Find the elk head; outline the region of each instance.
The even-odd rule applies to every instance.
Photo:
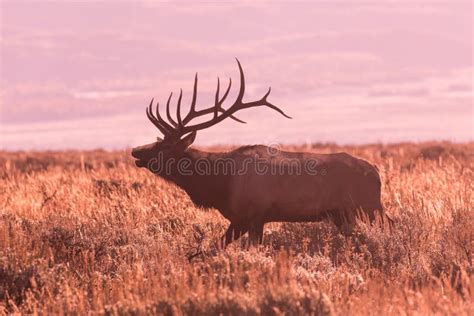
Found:
[[[233,81],[230,79],[226,90],[222,97],[220,97],[220,81],[218,77],[214,105],[204,109],[196,110],[197,86],[198,81],[197,72],[195,76],[192,100],[189,111],[184,118],[181,115],[181,111],[182,89],[177,100],[176,120],[170,115],[170,104],[173,94],[171,93],[167,101],[166,110],[167,122],[160,114],[159,103],[156,104],[155,115],[154,112],[153,98],[146,110],[147,117],[158,129],[164,135],[163,139],[159,138],[156,142],[142,146],[137,147],[132,150],[132,155],[136,159],[136,166],[141,167],[148,167],[150,160],[157,157],[161,153],[165,158],[170,157],[175,157],[181,155],[194,142],[197,130],[202,130],[217,124],[227,118],[230,118],[241,123],[246,123],[232,115],[240,110],[253,107],[264,106],[268,107],[278,112],[287,118],[291,118],[280,109],[266,100],[272,88],[269,88],[266,94],[260,99],[256,101],[244,102],[243,98],[245,91],[245,80],[243,71],[240,62],[236,58],[240,74],[240,88],[236,99],[231,106],[225,109],[222,106],[228,95]],[[211,114],[212,118],[203,122],[190,125],[191,120]]]

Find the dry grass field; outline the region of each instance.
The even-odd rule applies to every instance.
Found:
[[[272,223],[265,226],[264,246],[246,248],[246,237],[223,250],[214,250],[214,244],[226,229],[227,221],[214,209],[197,209],[183,191],[144,170],[135,167],[128,152],[0,152],[0,313],[83,314],[218,314],[247,315],[357,314],[388,315],[441,314],[474,315],[474,196],[473,192],[474,144],[427,143],[338,147],[334,145],[288,146],[284,149],[323,152],[345,151],[373,162],[380,170],[383,182],[383,203],[396,222],[391,230],[360,222],[353,236],[343,237],[331,223]],[[203,248],[207,254],[188,263],[187,255]]]

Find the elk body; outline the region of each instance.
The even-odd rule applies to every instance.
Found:
[[[272,221],[309,222],[330,219],[343,232],[350,233],[354,225],[358,212],[364,212],[372,222],[378,213],[383,215],[383,208],[381,202],[381,181],[376,167],[369,163],[345,153],[321,154],[281,151],[276,148],[259,145],[241,147],[233,151],[220,153],[201,151],[190,147],[196,136],[196,132],[216,124],[227,118],[243,122],[234,115],[237,111],[251,107],[266,106],[288,117],[282,110],[267,101],[270,90],[258,101],[244,102],[245,83],[242,67],[237,59],[240,75],[240,88],[236,101],[226,109],[221,106],[228,95],[232,81],[221,98],[219,81],[218,82],[214,105],[206,109],[196,110],[197,74],[194,83],[193,96],[189,112],[183,119],[181,115],[181,92],[178,98],[176,120],[170,114],[170,102],[172,95],[168,98],[166,110],[168,121],[161,117],[158,103],[153,114],[153,99],[147,109],[147,115],[151,122],[164,134],[164,138],[150,144],[134,148],[132,154],[138,167],[145,167],[159,176],[176,184],[186,192],[197,206],[216,208],[231,223],[221,241],[226,245],[248,232],[251,241],[262,242],[264,224]],[[191,120],[211,114],[210,120],[190,125]]]

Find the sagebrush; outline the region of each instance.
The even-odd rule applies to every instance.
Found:
[[[245,236],[224,250],[214,247],[228,224],[216,210],[196,208],[182,190],[134,166],[128,152],[80,151],[48,152],[0,152],[0,313],[95,314],[283,314],[450,314],[473,315],[474,278],[473,257],[474,246],[473,185],[474,144],[439,143],[350,146],[342,147],[329,144],[286,146],[286,150],[312,151],[322,153],[345,151],[377,164],[383,180],[383,204],[396,223],[391,230],[361,220],[353,236],[345,237],[330,223],[272,223],[265,226],[264,246],[248,247]],[[206,255],[189,262],[186,255],[201,249]]]

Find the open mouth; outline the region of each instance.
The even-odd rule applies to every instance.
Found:
[[[147,161],[139,159],[135,160],[135,165],[138,167],[146,167],[147,165]]]
[[[132,157],[135,158],[135,165],[138,167],[146,167],[147,165],[147,160],[143,158],[138,149],[133,149],[131,153]]]

